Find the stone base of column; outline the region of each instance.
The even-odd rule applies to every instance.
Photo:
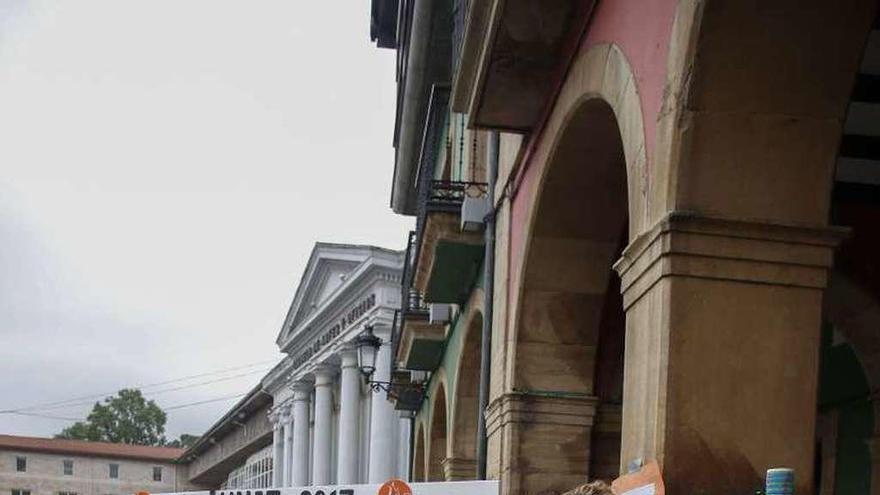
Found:
[[[871,495],[880,495],[880,436],[875,436],[868,440],[868,446],[870,450],[872,471],[871,478]]]
[[[447,457],[441,463],[446,481],[459,481],[472,480],[476,479],[477,464],[475,459]]]
[[[593,428],[591,443],[591,461],[589,475],[590,479],[601,479],[609,482],[620,475],[620,467],[622,406],[618,404],[604,404],[599,404]]]
[[[487,409],[487,431],[489,438],[489,449],[488,456],[489,478],[501,480],[501,494],[537,493],[549,490],[565,491],[586,481],[590,462],[590,441],[597,403],[596,397],[545,391],[507,393],[495,399]]]

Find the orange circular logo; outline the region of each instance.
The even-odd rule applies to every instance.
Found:
[[[405,481],[398,479],[392,479],[381,485],[376,495],[412,495],[412,490]]]

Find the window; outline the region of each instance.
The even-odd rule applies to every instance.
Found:
[[[64,460],[63,463],[63,474],[66,475],[73,475],[73,461],[71,460]]]
[[[29,495],[32,493],[28,490],[18,489],[12,489],[11,491],[11,495]]]
[[[114,463],[110,463],[112,464],[109,464],[109,477],[113,479],[118,479],[119,477],[119,465]]]
[[[22,456],[17,456],[16,459],[16,471],[19,472],[26,472],[27,468],[27,461],[26,457]]]
[[[162,467],[156,466],[157,467],[153,467],[153,477],[152,475],[153,481],[162,481]]]

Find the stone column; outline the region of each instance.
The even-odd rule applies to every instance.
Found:
[[[587,474],[590,464],[590,439],[598,402],[597,397],[562,393],[553,395],[527,392],[508,392],[494,399],[487,408],[486,419],[488,437],[489,479],[500,479],[503,494],[537,493],[544,487],[572,487],[587,481]],[[453,464],[445,474],[455,474],[454,468],[459,467]]]
[[[380,483],[395,477],[397,471],[396,458],[398,416],[393,406],[387,399],[385,393],[381,392],[374,395],[371,402],[369,468],[368,483]],[[374,329],[376,336],[380,338],[382,343],[377,353],[376,362],[376,369],[372,381],[390,382],[391,350],[389,328],[378,327]]]
[[[410,449],[411,429],[411,419],[407,417],[402,417],[398,419],[398,446],[396,478],[410,482],[410,473],[409,467],[411,455]]]
[[[444,476],[446,481],[457,481],[474,480],[476,476],[476,461],[472,459],[448,457],[441,461]]]
[[[294,392],[293,403],[294,432],[292,449],[293,453],[292,477],[292,486],[301,487],[309,485],[309,468],[310,460],[309,456],[310,430],[310,407],[311,385],[306,382],[297,382],[293,388]]]
[[[621,461],[623,465],[637,459],[660,461],[668,493],[741,493],[758,488],[767,467],[786,466],[796,471],[796,493],[812,493],[822,297],[835,246],[843,233],[838,229],[711,218],[694,214],[671,213],[629,245],[615,267],[622,279],[623,302],[627,318]]]
[[[333,378],[336,370],[328,366],[321,366],[315,370],[315,422],[312,484],[316,486],[330,484],[332,479],[332,457],[332,417],[333,409],[332,390]]]
[[[283,413],[281,417],[283,431],[282,470],[283,474],[281,479],[284,486],[291,486],[292,481],[291,470],[293,455],[293,416],[289,405],[285,404],[283,407]]]
[[[272,487],[280,487],[284,486],[284,475],[287,466],[284,463],[284,443],[283,428],[281,420],[280,407],[277,409],[274,408],[269,414],[269,418],[273,426],[273,474]]]
[[[358,365],[357,349],[349,346],[344,348],[340,353],[342,361],[340,383],[341,381],[338,450],[338,462],[337,483],[353,484],[358,482],[359,423],[361,374]]]

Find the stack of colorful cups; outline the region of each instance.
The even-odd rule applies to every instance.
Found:
[[[794,470],[789,468],[775,468],[767,470],[766,477],[765,495],[794,495]]]

